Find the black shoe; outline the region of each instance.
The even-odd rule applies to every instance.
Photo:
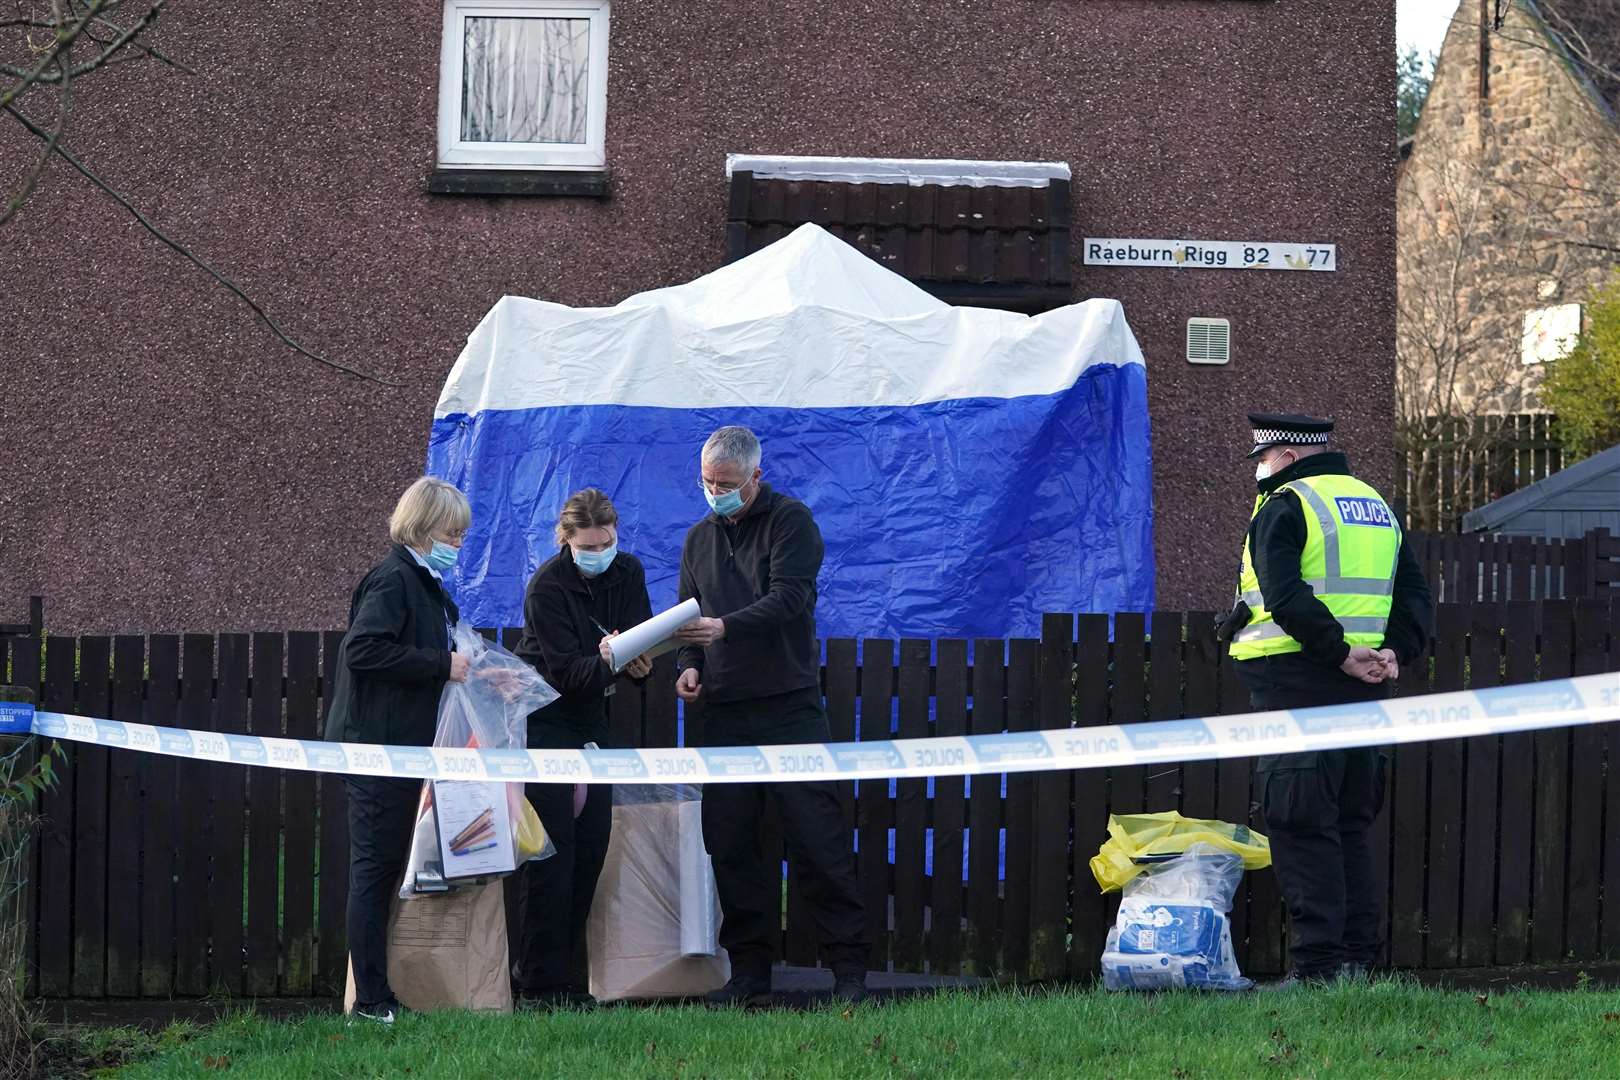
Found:
[[[839,974],[836,978],[832,996],[834,1001],[849,1005],[862,1003],[868,996],[864,973],[852,973]]]
[[[704,995],[704,1004],[714,1007],[731,1007],[738,1006],[748,1008],[762,1007],[771,1004],[773,999],[769,977],[762,977],[747,975],[734,975],[723,987]]]
[[[385,1026],[392,1026],[400,1016],[407,1011],[396,999],[391,998],[383,1002],[372,1004],[356,1004],[352,1013],[350,1023],[355,1019],[361,1019]]]
[[[598,1001],[587,992],[570,990],[553,990],[538,992],[518,991],[515,995],[515,1005],[518,1009],[528,1011],[588,1011],[597,1007]]]
[[[1326,987],[1334,981],[1337,975],[1337,970],[1328,972],[1314,971],[1310,972],[1292,971],[1281,979],[1270,983],[1260,984],[1258,988],[1264,991],[1286,991],[1304,989],[1318,989]]]

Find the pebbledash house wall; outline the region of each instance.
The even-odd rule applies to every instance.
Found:
[[[1253,491],[1243,412],[1284,410],[1332,415],[1361,475],[1386,488],[1392,476],[1394,235],[1393,5],[1320,0],[885,0],[830,0],[815,4],[614,0],[611,15],[605,198],[432,195],[442,4],[412,0],[378,11],[334,0],[260,0],[219,13],[174,9],[154,38],[198,77],[142,63],[116,67],[79,84],[70,146],[164,228],[235,279],[305,345],[403,384],[390,389],[325,370],[279,345],[243,308],[58,162],[20,218],[0,232],[0,365],[7,467],[0,488],[0,609],[43,593],[50,628],[67,632],[196,631],[342,626],[352,586],[385,547],[385,518],[403,485],[422,469],[434,399],[468,332],[503,293],[595,306],[704,274],[726,260],[727,152],[1062,161],[1071,164],[1073,297],[1118,297],[1149,359],[1160,606],[1224,608]],[[1080,259],[1083,236],[1336,243],[1336,273],[1086,267]],[[1193,315],[1231,319],[1233,362],[1222,368],[1185,362],[1185,323]],[[0,181],[15,189],[27,136],[0,125]]]

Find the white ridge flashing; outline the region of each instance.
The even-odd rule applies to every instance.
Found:
[[[726,176],[745,170],[760,179],[804,181],[986,187],[1048,187],[1052,180],[1071,180],[1070,166],[1063,162],[982,161],[955,159],[910,159],[727,154]]]

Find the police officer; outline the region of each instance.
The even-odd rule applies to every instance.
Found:
[[[1238,597],[1221,631],[1256,709],[1271,710],[1371,701],[1387,697],[1402,667],[1422,657],[1434,618],[1431,592],[1390,508],[1376,490],[1352,476],[1345,455],[1327,449],[1332,421],[1298,415],[1250,414],[1258,493],[1244,548]],[[1291,973],[1279,986],[1319,984],[1336,977],[1363,977],[1382,949],[1383,904],[1369,833],[1384,798],[1384,757],[1376,748],[1360,748],[1260,757],[1257,788],[1275,867],[1289,915]]]

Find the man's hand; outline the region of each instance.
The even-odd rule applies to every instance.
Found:
[[[1348,655],[1341,665],[1341,670],[1352,677],[1366,683],[1377,684],[1385,680],[1387,673],[1383,657],[1370,648],[1363,646],[1352,646]]]
[[[459,653],[451,652],[451,659],[449,680],[453,682],[466,682],[469,676],[470,668],[470,661],[468,657]]]
[[[687,668],[680,673],[676,685],[677,696],[683,701],[692,702],[696,700],[701,692],[700,674],[697,669]]]
[[[715,618],[699,617],[677,630],[673,637],[685,644],[705,647],[723,639],[725,635],[725,627],[722,619]]]
[[[599,642],[598,652],[600,657],[610,670],[614,668],[615,664],[610,642],[617,635],[616,631],[603,637]]]
[[[644,678],[651,672],[652,660],[644,654],[629,661],[623,669],[623,673],[634,679]]]
[[[1400,667],[1397,655],[1392,649],[1385,648],[1377,651],[1377,655],[1381,658],[1385,671],[1385,679],[1391,681],[1399,679]]]

